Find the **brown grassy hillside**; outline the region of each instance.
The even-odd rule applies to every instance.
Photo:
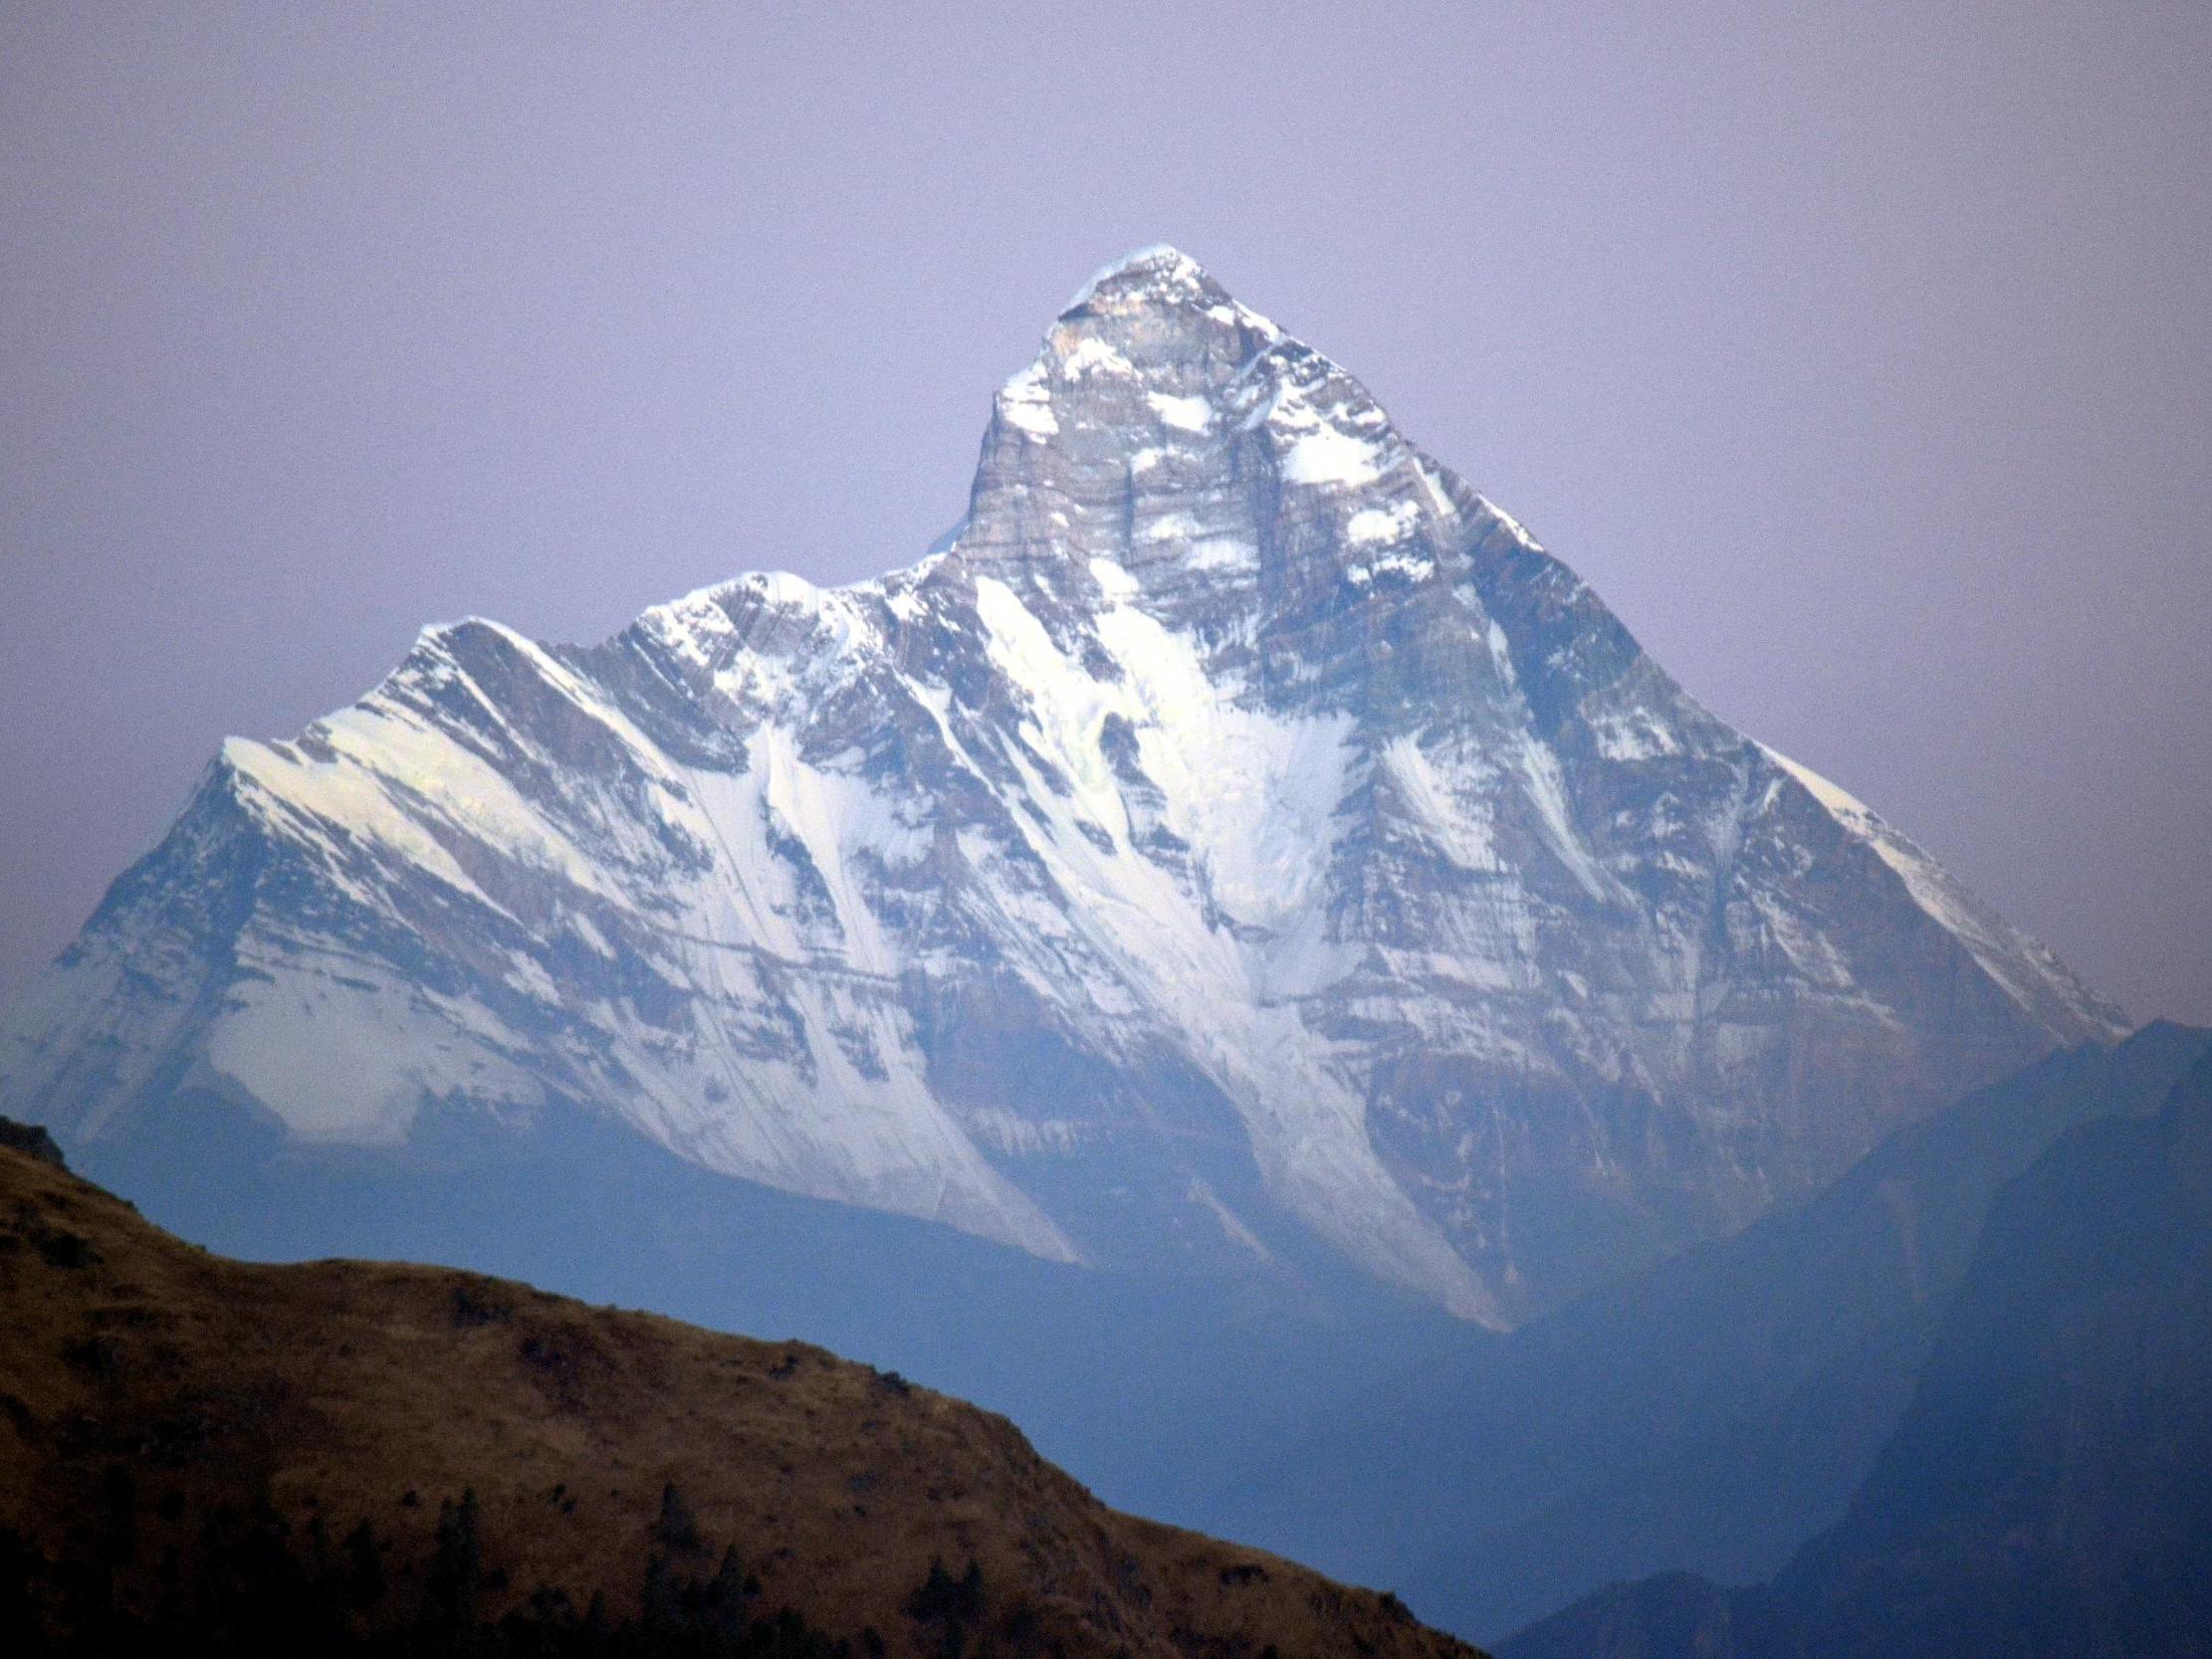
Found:
[[[690,1643],[591,1646],[577,1630],[651,1635],[679,1605],[725,1617],[740,1602],[756,1639],[786,1608],[773,1651],[947,1656],[990,1653],[1288,1659],[1325,1654],[1462,1659],[1471,1650],[1413,1621],[1393,1598],[1339,1586],[1281,1559],[1112,1512],[1036,1454],[1008,1421],[806,1346],[761,1344],[443,1269],[345,1262],[264,1267],[217,1258],[162,1233],[117,1199],[50,1164],[0,1147],[0,1623],[39,1626],[65,1650],[99,1633],[215,1630],[199,1651],[249,1645],[245,1625],[314,1615],[377,1652],[446,1651],[424,1635],[473,1651],[740,1651]]]

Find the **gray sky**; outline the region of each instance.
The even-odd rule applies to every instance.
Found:
[[[280,736],[373,685],[426,621],[482,612],[547,638],[598,638],[650,603],[754,566],[846,580],[909,562],[960,514],[991,394],[1093,266],[1163,239],[1367,381],[1410,435],[1497,500],[1594,583],[1665,666],[1717,712],[1859,792],[2135,1014],[2212,1018],[2212,9],[2193,0],[2025,5],[1317,5],[702,6],[111,6],[7,0],[0,25],[0,992],[64,944],[115,873],[155,840],[224,732]]]

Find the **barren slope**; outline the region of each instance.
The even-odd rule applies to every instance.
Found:
[[[81,1635],[105,1580],[121,1612],[159,1626],[190,1603],[200,1556],[268,1506],[296,1557],[343,1560],[363,1521],[376,1544],[385,1591],[347,1615],[356,1631],[403,1630],[452,1585],[449,1558],[464,1494],[475,1495],[466,1619],[481,1627],[512,1611],[603,1604],[609,1621],[637,1615],[649,1557],[662,1555],[671,1576],[711,1580],[728,1546],[758,1582],[754,1617],[794,1608],[808,1626],[867,1652],[946,1654],[956,1620],[964,1641],[1015,1653],[1465,1655],[1462,1645],[1416,1624],[1392,1598],[1338,1586],[1281,1559],[1111,1512],[1035,1453],[1008,1421],[811,1348],[721,1336],[650,1316],[586,1307],[514,1284],[432,1268],[344,1262],[263,1267],[211,1256],[158,1231],[113,1197],[33,1156],[0,1147],[0,1621],[25,1617],[22,1593]],[[949,1569],[936,1601],[915,1599],[936,1560]]]

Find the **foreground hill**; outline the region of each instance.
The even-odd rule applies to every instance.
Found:
[[[1007,1421],[809,1347],[719,1336],[654,1317],[586,1307],[510,1283],[430,1268],[343,1262],[259,1267],[210,1256],[151,1227],[124,1204],[40,1156],[0,1146],[0,1634],[16,1653],[225,1652],[740,1653],[1205,1655],[1209,1659],[1335,1654],[1462,1659],[1472,1650],[1416,1623],[1393,1598],[1340,1586],[1281,1559],[1111,1512],[1046,1462]]]
[[[1999,1195],[1902,1419],[1840,1520],[1765,1586],[1733,1590],[1682,1573],[1610,1588],[1506,1642],[1509,1659],[1939,1659],[1949,1656],[2173,1659],[2212,1653],[2212,1058],[2196,1064],[2155,1118],[2101,1120],[2073,1131]]]
[[[0,1022],[0,1112],[49,1120],[72,1156],[121,1155],[185,1125],[194,1162],[262,1158],[237,1126],[281,1125],[286,1147],[366,1148],[393,1165],[456,1137],[519,1159],[588,1123],[735,1181],[911,1218],[1094,1270],[1254,1270],[1323,1250],[1463,1320],[1508,1327],[1819,1187],[1893,1129],[2056,1048],[2119,1036],[2120,1016],[1861,802],[1714,718],[1651,659],[1586,584],[1493,504],[1412,443],[1342,367],[1235,301],[1184,254],[1154,248],[1103,271],[1053,321],[1033,362],[996,392],[965,518],[933,555],[886,577],[827,592],[791,575],[748,575],[653,609],[598,646],[546,646],[486,620],[430,628],[381,686],[286,742],[228,741],[163,843],[116,883],[76,943]]]

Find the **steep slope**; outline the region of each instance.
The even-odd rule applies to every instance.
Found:
[[[1506,1643],[1511,1659],[1638,1653],[1654,1659],[1896,1659],[2053,1654],[2160,1659],[2212,1650],[2212,1058],[2178,1084],[2157,1118],[2101,1120],[2073,1132],[2000,1195],[1902,1419],[1838,1525],[1804,1549],[1768,1588],[1727,1590],[1681,1575],[1605,1590]]]
[[[0,1148],[0,1302],[10,1339],[0,1349],[0,1625],[19,1652],[137,1652],[149,1627],[182,1652],[196,1630],[219,1652],[334,1651],[332,1632],[379,1652],[628,1652],[603,1636],[635,1621],[767,1623],[752,1652],[952,1655],[964,1646],[1017,1654],[1468,1656],[1470,1650],[1417,1624],[1389,1598],[1332,1584],[1290,1562],[1110,1512],[1036,1455],[1006,1421],[801,1345],[769,1345],[563,1301],[515,1284],[441,1270],[342,1262],[258,1268],[207,1255],[158,1232],[107,1194],[28,1154]],[[721,1653],[694,1637],[641,1651]],[[579,1633],[596,1597],[602,1636]]]
[[[1994,1197],[2072,1129],[2101,1119],[2154,1117],[2178,1081],[2212,1050],[2212,1034],[2160,1022],[2115,1047],[2054,1055],[1897,1133],[1811,1201],[1589,1296],[1492,1346],[1441,1357],[1321,1412],[1293,1455],[1262,1453],[1260,1471],[1204,1514],[1330,1568],[1396,1584],[1425,1615],[1481,1639],[1500,1637],[1606,1583],[1682,1568],[1725,1582],[1765,1578],[1838,1519],[1896,1427],[1970,1262]]]
[[[1504,514],[1404,440],[1360,384],[1164,248],[1110,266],[1060,314],[1034,362],[997,392],[966,519],[913,569],[837,591],[756,574],[655,609],[602,646],[549,649],[483,620],[429,630],[382,687],[289,742],[229,741],[171,834],[123,879],[0,1038],[0,1107],[52,1119],[72,1147],[125,1140],[181,1103],[227,1103],[307,1144],[400,1146],[442,1116],[523,1128],[550,1114],[602,1114],[707,1168],[789,1191],[934,1220],[1052,1259],[1110,1266],[1265,1261],[1309,1237],[1467,1319],[1505,1325],[1832,1177],[1889,1129],[2054,1047],[2117,1034],[2118,1017],[1853,798],[1714,721],[1655,666],[1591,592]]]

